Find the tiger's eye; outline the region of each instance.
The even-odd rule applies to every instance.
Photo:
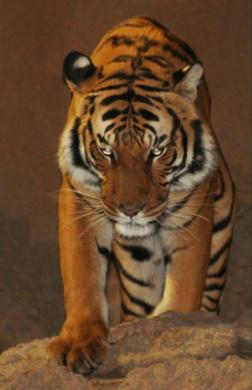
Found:
[[[152,150],[152,154],[155,156],[159,156],[164,153],[167,149],[167,147],[161,147],[159,148],[153,148]]]
[[[160,148],[154,148],[153,150],[152,148],[152,153],[154,156],[158,156],[162,153],[162,149]]]

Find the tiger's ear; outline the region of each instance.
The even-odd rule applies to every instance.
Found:
[[[180,94],[192,103],[196,100],[197,96],[197,88],[200,83],[202,75],[203,75],[203,67],[200,63],[196,63],[192,65],[189,65],[178,71],[173,74],[174,79],[175,83],[174,91]]]
[[[78,89],[83,82],[94,74],[96,70],[96,68],[92,62],[88,57],[81,53],[74,51],[68,54],[65,58],[63,66],[63,78],[69,87],[71,91]]]

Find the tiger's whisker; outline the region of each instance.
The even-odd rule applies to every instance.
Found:
[[[176,213],[171,212],[168,210],[163,213],[166,214],[166,216],[170,215],[180,218],[188,220],[188,218],[193,217],[197,217],[209,223],[210,221],[209,219],[199,214],[195,213],[186,214]]]
[[[78,238],[80,238],[78,239],[82,238],[85,233],[96,226],[105,222],[106,220],[106,218],[104,217],[100,217],[97,221],[93,221],[93,223],[88,225],[87,226],[85,230],[84,228],[84,231],[80,234]]]
[[[172,222],[173,224],[184,231],[192,237],[199,242],[201,241],[191,232],[186,228],[184,226],[177,224],[174,222]],[[167,227],[171,226],[165,221],[163,221],[166,225]]]
[[[163,221],[160,221],[161,226],[163,226],[166,230],[166,228],[170,228],[171,226],[166,223],[164,219]],[[177,231],[177,232],[182,238],[184,240],[188,243],[190,242],[184,235],[181,231]],[[173,225],[179,227],[179,225],[175,224]]]

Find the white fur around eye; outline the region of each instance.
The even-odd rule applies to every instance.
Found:
[[[107,146],[103,148],[102,147],[101,151],[104,155],[108,156],[112,155],[112,149],[108,146]]]

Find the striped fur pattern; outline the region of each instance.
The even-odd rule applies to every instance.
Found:
[[[69,330],[81,323],[79,315],[70,314],[83,310],[86,323],[102,323],[108,326],[107,309],[104,291],[111,261],[116,265],[120,284],[122,320],[130,320],[148,316],[154,316],[168,310],[188,311],[201,309],[211,311],[217,311],[225,281],[228,255],[232,237],[232,228],[234,209],[234,187],[226,164],[213,131],[210,116],[210,97],[201,64],[193,50],[183,41],[158,23],[146,17],[129,19],[105,35],[90,58],[74,51],[66,60],[64,67],[65,79],[73,94],[65,128],[61,137],[59,151],[59,163],[63,177],[60,201],[60,226],[66,225],[68,234],[60,227],[61,264],[64,284],[67,320],[59,337],[51,348],[54,355],[71,350],[68,364],[79,372],[85,372],[83,365],[79,364],[81,352],[90,338],[79,336],[81,348],[72,343],[61,340],[75,339]],[[89,278],[94,278],[96,283],[87,288]],[[86,364],[90,369],[95,367],[86,357]],[[76,289],[82,291],[82,298],[75,294]],[[97,329],[97,325],[90,325],[88,330]],[[83,276],[79,275],[83,267]]]

